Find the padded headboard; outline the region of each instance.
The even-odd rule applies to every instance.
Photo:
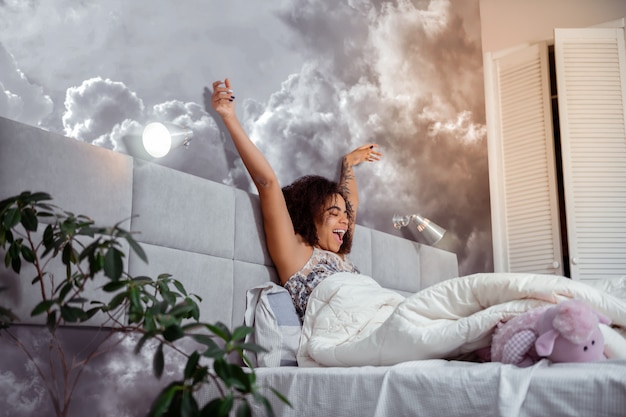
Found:
[[[201,296],[201,319],[206,322],[221,321],[231,327],[243,324],[246,289],[269,280],[277,281],[276,273],[265,247],[258,196],[226,185],[181,172],[0,117],[0,200],[27,190],[48,192],[53,198],[53,203],[67,211],[92,217],[97,225],[108,226],[123,221],[122,226],[133,231],[148,256],[148,265],[125,249],[127,271],[131,276],[146,275],[156,278],[159,273],[168,273],[182,281],[188,290]],[[357,225],[351,257],[363,273],[371,276],[384,286],[406,293],[414,292],[441,280],[458,276],[458,266],[455,254],[421,244],[396,236]],[[0,262],[0,282],[10,289],[0,293],[0,304],[10,306],[26,323],[37,294],[29,279],[19,280]]]

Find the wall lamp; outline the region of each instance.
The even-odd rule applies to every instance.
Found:
[[[446,230],[428,219],[416,214],[403,216],[399,215],[393,215],[393,225],[396,230],[409,225],[412,220],[417,225],[417,229],[422,235],[428,245],[433,246],[440,242],[443,237],[446,233]]]
[[[157,122],[153,122],[145,126],[142,136],[142,141],[144,148],[148,154],[154,158],[160,158],[168,154],[174,148],[181,146],[188,147],[190,141],[193,135],[192,130],[171,124]]]

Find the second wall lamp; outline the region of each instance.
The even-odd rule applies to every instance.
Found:
[[[418,214],[414,214],[405,216],[397,215],[393,215],[393,224],[394,228],[399,229],[408,225],[412,221],[417,224],[417,229],[422,235],[428,245],[433,246],[440,242],[446,232],[446,230],[428,219]]]

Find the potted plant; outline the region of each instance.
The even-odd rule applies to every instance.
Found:
[[[251,415],[252,401],[261,404],[269,415],[273,415],[271,404],[258,388],[255,371],[245,352],[264,350],[260,345],[245,343],[245,337],[254,330],[244,326],[231,330],[222,323],[207,323],[200,321],[198,303],[200,297],[187,291],[181,282],[168,274],[162,274],[154,279],[146,276],[132,277],[124,271],[124,243],[141,259],[147,263],[146,254],[130,232],[121,227],[122,222],[109,227],[98,227],[89,217],[64,211],[52,204],[50,194],[26,191],[0,202],[0,249],[4,254],[5,267],[12,269],[22,279],[24,263],[32,265],[36,273],[31,283],[38,288],[39,300],[32,308],[31,315],[45,317],[50,356],[46,369],[12,330],[12,325],[20,318],[10,309],[0,305],[0,336],[6,336],[24,352],[47,387],[47,393],[58,417],[68,417],[74,390],[85,368],[94,358],[107,353],[111,347],[130,335],[138,335],[134,352],[140,352],[147,342],[154,344],[153,373],[157,379],[162,376],[166,360],[164,352],[168,348],[185,358],[186,363],[180,377],[164,387],[152,403],[148,416],[226,416],[235,408],[238,416]],[[60,330],[71,324],[88,324],[98,318],[99,338],[78,358],[67,358]],[[201,405],[193,394],[207,384],[214,384],[220,395]],[[182,340],[193,340],[195,348],[190,350],[179,347]],[[50,271],[55,262],[61,264],[64,273],[59,276]],[[269,389],[288,405],[288,400],[274,389]],[[0,291],[7,289],[0,284]]]

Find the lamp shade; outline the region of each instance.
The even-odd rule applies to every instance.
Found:
[[[181,145],[187,145],[191,139],[192,134],[192,130],[158,122],[153,122],[145,126],[142,136],[142,143],[147,153],[154,158],[160,158],[168,154],[172,149]]]
[[[418,214],[414,214],[412,215],[402,216],[394,214],[393,221],[394,228],[399,229],[408,225],[412,221],[417,224],[417,229],[422,235],[427,244],[433,246],[437,244],[442,239],[446,232],[446,230],[428,219]]]

